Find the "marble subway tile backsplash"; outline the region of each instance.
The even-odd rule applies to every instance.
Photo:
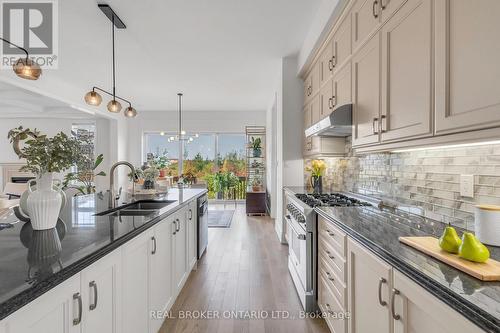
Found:
[[[423,150],[407,152],[387,153],[382,153],[354,156],[347,145],[347,158],[324,158],[328,165],[324,178],[324,189],[332,191],[345,190],[374,196],[394,201],[400,204],[402,208],[412,212],[458,226],[473,230],[474,226],[474,205],[479,204],[495,204],[500,205],[500,144]],[[460,193],[460,174],[474,174],[474,198],[462,197]],[[305,182],[309,182],[309,178],[306,174]]]

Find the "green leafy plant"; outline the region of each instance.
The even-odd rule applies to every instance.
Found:
[[[130,181],[134,181],[136,182],[140,179],[144,179],[144,172],[140,167],[136,167],[135,169],[134,167],[134,174],[131,172],[127,173],[129,174],[127,175]]]
[[[40,133],[36,128],[32,130],[28,128],[24,129],[22,125],[17,128],[11,129],[8,133],[8,137],[9,141],[13,144],[13,148],[15,152],[20,158],[24,158],[25,157],[19,145],[23,141],[27,140],[29,138],[37,138],[40,134]]]
[[[262,153],[262,148],[261,146],[262,142],[261,138],[257,137],[258,138],[252,137],[251,136],[250,146],[253,150],[253,156],[256,157],[260,157]]]
[[[161,170],[166,168],[170,166],[170,160],[164,155],[160,156],[155,156],[151,163],[151,165],[155,167],[156,169]]]
[[[159,174],[159,170],[154,167],[151,167],[143,171],[143,176],[146,182],[147,181],[154,181],[158,178]]]
[[[94,181],[96,176],[106,176],[105,171],[95,172],[104,159],[103,154],[99,154],[94,161],[89,161],[92,162],[90,168],[87,159],[81,159],[77,163],[77,172],[71,172],[65,175],[63,183],[63,189],[72,188],[78,190],[82,195],[95,193],[95,186]]]
[[[68,169],[79,161],[81,157],[80,150],[80,146],[79,141],[61,132],[50,138],[45,135],[41,135],[37,130],[33,131],[26,129],[19,127],[8,132],[8,137],[11,142],[26,139],[24,148],[20,148],[21,156],[26,159],[26,165],[21,168],[21,171],[27,171],[39,175],[51,172],[62,172]],[[28,132],[37,133],[35,137],[29,138]]]

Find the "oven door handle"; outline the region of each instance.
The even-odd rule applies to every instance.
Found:
[[[298,232],[295,228],[291,219],[289,216],[290,215],[285,215],[285,217],[287,220],[289,225],[292,230],[297,236],[298,239],[301,240],[306,240],[306,234]]]

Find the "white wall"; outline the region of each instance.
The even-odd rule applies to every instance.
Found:
[[[183,128],[188,132],[197,132],[199,133],[208,132],[229,133],[234,132],[245,133],[245,126],[253,125],[266,126],[266,111],[245,112],[235,111],[227,112],[229,111],[187,111],[183,113]],[[128,131],[127,135],[129,142],[129,161],[135,165],[140,165],[142,156],[143,133],[148,132],[158,132],[162,131],[169,132],[176,132],[178,129],[178,113],[175,111],[167,111],[163,112],[157,111],[145,112],[139,113],[138,117],[128,123]]]
[[[273,113],[267,117],[268,122],[267,127],[272,129],[271,133],[273,145],[271,150],[274,155],[272,159],[274,165],[269,165],[272,174],[273,184],[271,191],[271,217],[275,218],[275,229],[281,242],[284,242],[283,213],[283,186],[299,186],[303,184],[302,132],[303,120],[302,112],[303,100],[303,82],[297,75],[297,62],[298,60],[296,56],[289,56],[282,59],[277,78],[276,88],[272,96],[273,101],[268,109],[268,113]],[[273,107],[275,95],[277,98],[276,108]]]

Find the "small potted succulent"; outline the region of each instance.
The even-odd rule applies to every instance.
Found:
[[[251,138],[250,146],[253,150],[253,157],[261,157],[262,153],[262,148],[261,146],[262,142],[261,138],[257,137],[258,138],[252,137]]]
[[[145,189],[154,189],[155,187],[155,183],[160,174],[160,172],[155,167],[151,167],[143,171],[144,182],[143,187]]]
[[[60,173],[65,171],[77,163],[81,160],[80,147],[79,141],[61,132],[51,138],[41,134],[35,130],[25,129],[18,127],[9,131],[8,137],[19,157],[26,159],[26,165],[21,168],[21,171],[33,172],[36,176],[36,180],[31,180],[28,184],[29,195],[27,201],[27,207],[29,216],[34,230],[44,230],[54,228],[58,220],[59,212],[63,202],[64,193],[61,188],[61,182],[54,180],[54,173]],[[24,147],[19,149],[19,143],[24,140]],[[36,181],[36,187],[33,185]]]

